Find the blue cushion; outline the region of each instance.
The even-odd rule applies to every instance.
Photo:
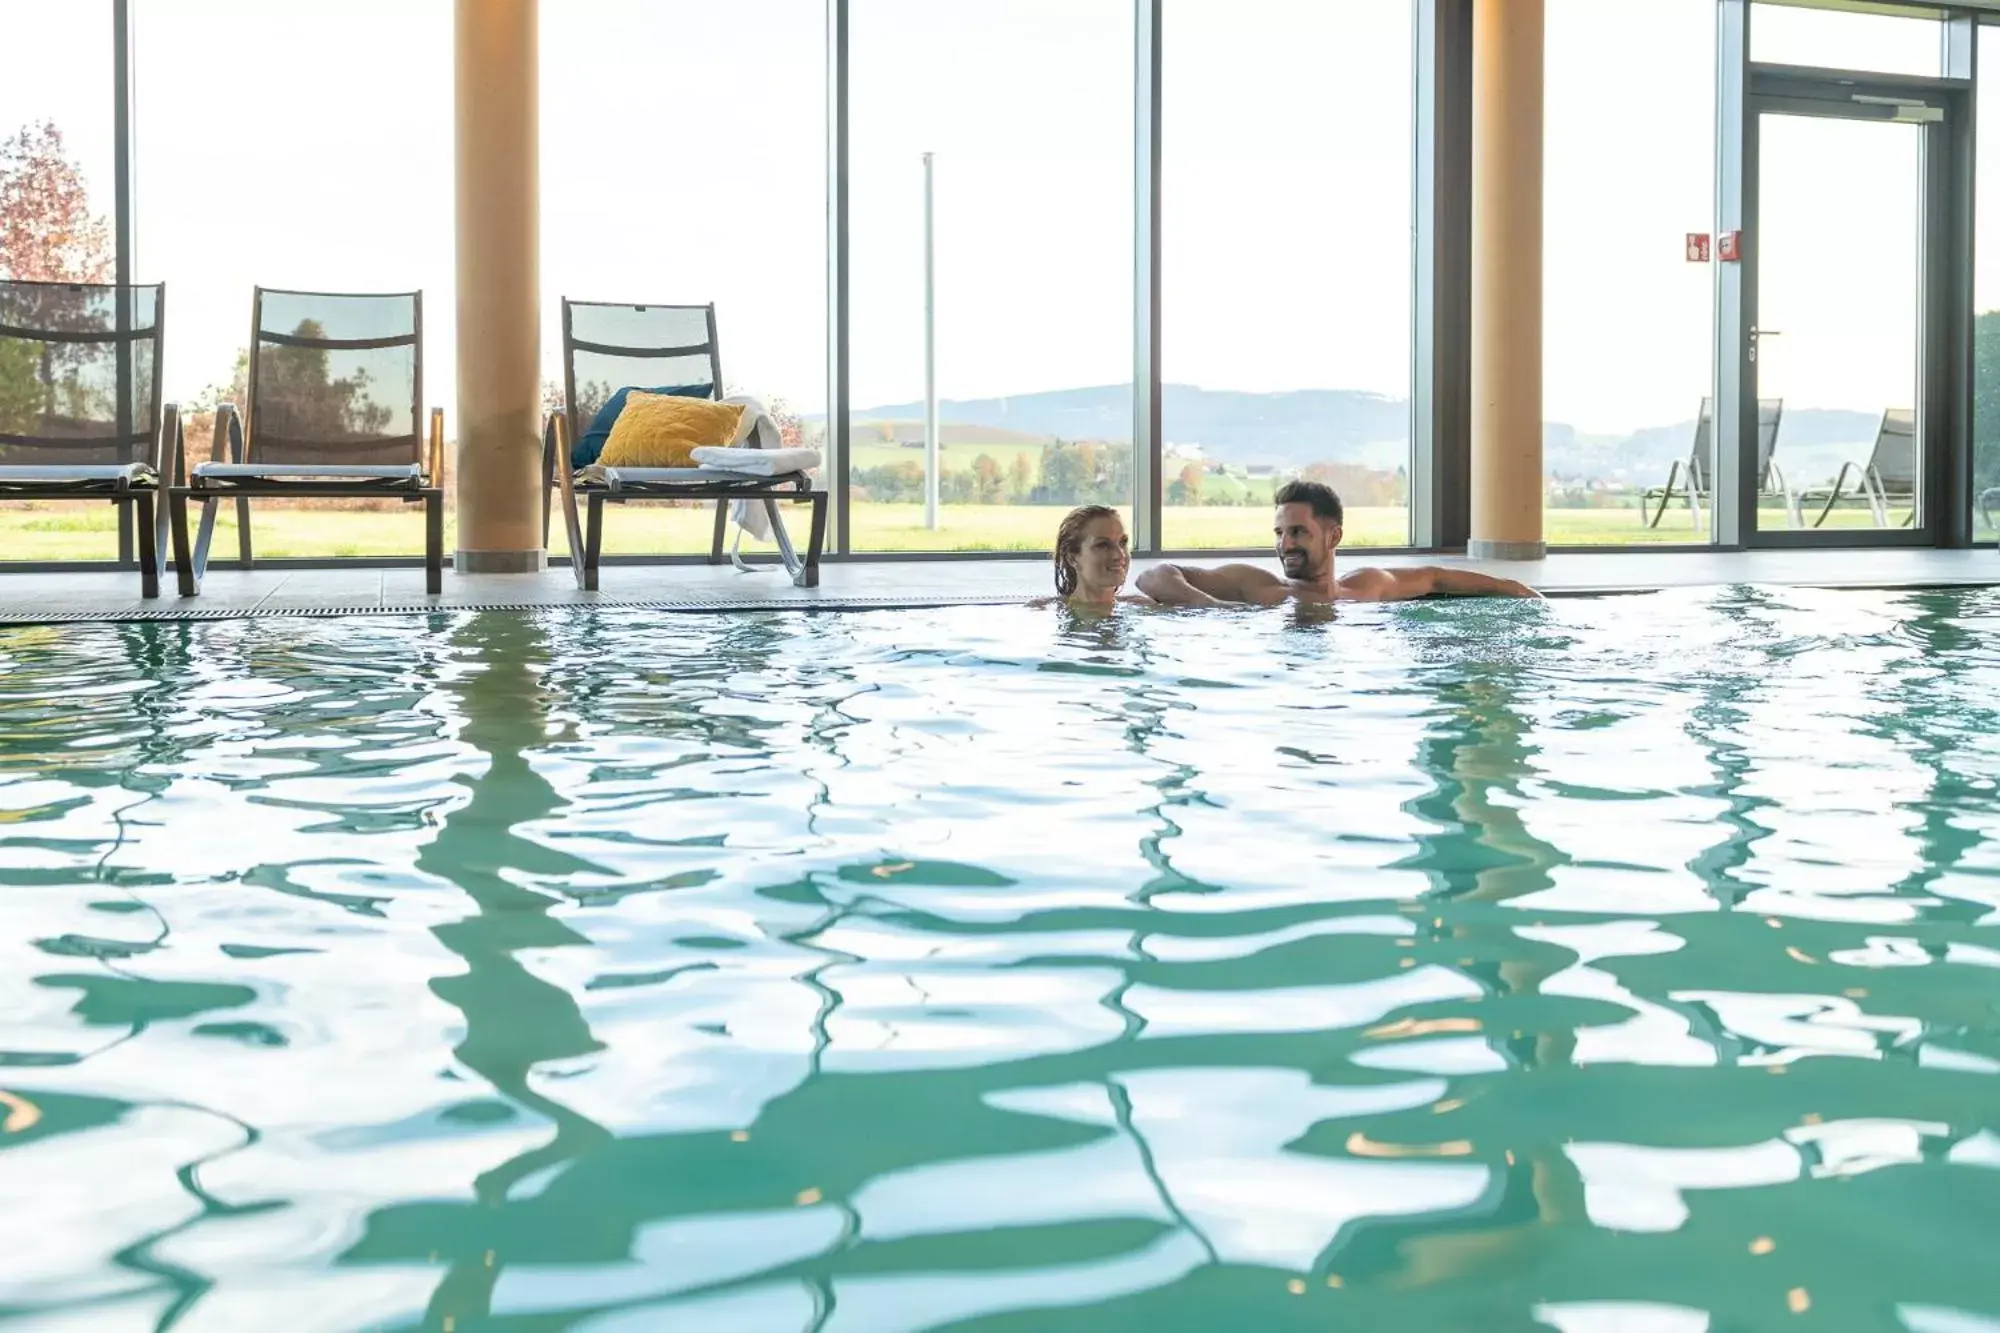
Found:
[[[596,462],[634,386],[627,386],[617,390],[596,413],[589,426],[572,445],[571,467],[580,469]],[[710,384],[699,384],[638,389],[647,393],[705,399],[710,398],[714,391]]]

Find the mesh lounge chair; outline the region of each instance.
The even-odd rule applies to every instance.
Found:
[[[588,592],[598,589],[604,505],[638,501],[717,500],[710,563],[722,564],[729,503],[742,499],[762,499],[785,566],[798,587],[816,587],[826,522],[826,492],[814,490],[809,474],[800,472],[769,476],[686,468],[604,469],[601,479],[580,479],[571,465],[572,445],[605,402],[620,388],[678,388],[703,397],[720,398],[723,385],[713,306],[634,305],[563,301],[563,330],[566,410],[549,415],[544,434],[544,543],[548,533],[551,493],[560,494],[577,585]],[[810,536],[803,559],[795,550],[778,511],[780,498],[811,504]],[[585,518],[579,519],[578,498],[585,504]]]
[[[393,498],[426,507],[426,591],[441,593],[443,533],[443,413],[432,410],[427,440],[420,432],[423,398],[421,293],[358,295],[291,292],[259,288],[255,291],[246,422],[229,403],[218,410],[212,456],[168,490],[180,594],[193,597],[206,570],[218,503],[233,496],[238,504],[239,555],[245,568],[253,563],[247,501],[252,498]],[[204,505],[199,537],[190,551],[187,508],[191,499]]]
[[[164,442],[178,437],[177,410],[159,399],[164,286],[132,287],[9,281],[0,283],[0,500],[92,501],[134,506],[143,597],[158,598],[164,515],[157,507]],[[121,406],[121,385],[129,386],[130,400]]]
[[[1821,503],[1812,525],[1820,528],[1835,508],[1844,501],[1865,501],[1869,506],[1876,528],[1889,527],[1889,506],[1899,502],[1910,507],[1901,526],[1911,526],[1916,514],[1916,432],[1914,412],[1909,409],[1889,409],[1883,413],[1870,457],[1864,465],[1844,463],[1831,490],[1801,495],[1801,503]],[[1847,489],[1851,477],[1858,482],[1854,490]]]
[[[1702,401],[1694,442],[1688,460],[1674,463],[1665,486],[1647,490],[1641,497],[1647,528],[1656,528],[1673,499],[1684,499],[1699,525],[1701,512],[1712,496],[1711,462],[1713,455],[1713,401],[1705,397]],[[1758,460],[1760,497],[1782,496],[1788,523],[1796,516],[1796,504],[1774,455],[1783,409],[1783,399],[1762,399],[1758,405]]]

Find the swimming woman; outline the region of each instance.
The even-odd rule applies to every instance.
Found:
[[[1130,541],[1120,517],[1111,507],[1087,504],[1072,510],[1059,525],[1054,553],[1054,581],[1059,600],[1073,611],[1110,611],[1121,603],[1149,604],[1152,599],[1140,595],[1120,593],[1130,569]]]

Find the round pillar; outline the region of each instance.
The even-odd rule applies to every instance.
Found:
[[[1468,555],[1482,559],[1537,560],[1545,556],[1542,414],[1544,0],[1474,0],[1471,320],[1470,521]]]
[[[455,0],[455,41],[457,356],[458,405],[456,471],[457,547],[454,566],[459,573],[529,572],[543,568],[540,482],[538,0]]]

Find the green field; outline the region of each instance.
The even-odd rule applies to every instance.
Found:
[[[1027,553],[1048,551],[1063,506],[944,506],[939,532],[926,532],[920,504],[864,504],[854,506],[854,550],[887,552],[1009,550]],[[378,513],[264,508],[252,517],[257,556],[277,558],[327,558],[419,556],[422,550],[421,511]],[[15,505],[0,505],[0,554],[7,561],[84,561],[109,559],[115,549],[115,520],[110,505]],[[636,506],[607,514],[605,550],[614,554],[688,554],[706,551],[713,515],[707,508]],[[1648,530],[1634,510],[1552,510],[1546,515],[1548,540],[1555,545],[1699,543],[1685,511],[1670,513],[1658,529]],[[1264,546],[1269,540],[1269,512],[1259,507],[1169,508],[1164,511],[1164,543],[1173,550]],[[1397,546],[1407,543],[1407,514],[1402,509],[1349,509],[1346,546]],[[1872,527],[1865,507],[1836,512],[1826,526],[1848,530]],[[226,510],[214,545],[218,561],[233,557],[236,547],[234,525]],[[568,554],[559,517],[552,534],[552,555]],[[1782,516],[1773,508],[1765,521],[1780,525]],[[455,543],[448,517],[447,550]]]

